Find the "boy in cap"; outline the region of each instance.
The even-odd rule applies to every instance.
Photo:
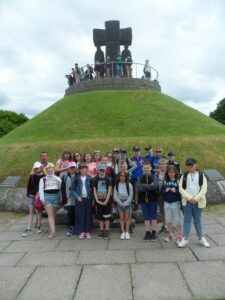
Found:
[[[120,165],[122,161],[126,161],[128,166],[128,171],[129,173],[133,172],[136,168],[136,164],[133,162],[132,161],[132,160],[127,157],[127,149],[123,147],[120,150],[120,156],[116,161],[117,168],[115,168],[115,172],[117,175],[120,170]]]
[[[148,162],[151,162],[151,159],[153,154],[153,150],[151,145],[147,145],[145,148],[146,154],[144,157],[144,160]]]
[[[182,173],[182,170],[180,165],[177,161],[176,163],[176,156],[174,152],[172,151],[171,150],[168,154],[168,166],[173,165],[175,166],[177,170],[181,177]]]
[[[100,231],[99,235],[97,236],[100,238],[109,239],[109,230],[111,214],[111,206],[110,199],[112,192],[112,183],[106,174],[106,167],[108,167],[104,164],[99,164],[98,169],[98,174],[93,180],[94,194],[94,198],[96,202],[96,209],[97,211],[96,216],[99,221]]]
[[[200,244],[204,247],[209,248],[210,244],[207,241],[203,235],[201,215],[202,213],[202,208],[206,207],[206,202],[207,182],[205,177],[203,173],[198,170],[197,166],[197,162],[195,158],[188,158],[186,161],[186,167],[187,171],[182,176],[179,185],[179,190],[181,194],[182,198],[182,202],[184,214],[183,237],[181,241],[178,245],[178,247],[182,248],[188,245],[192,219],[193,218],[196,231],[197,235],[198,235]]]

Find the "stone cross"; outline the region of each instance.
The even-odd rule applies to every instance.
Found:
[[[105,57],[107,58],[108,56],[113,60],[115,56],[117,56],[120,51],[120,45],[129,46],[131,45],[132,41],[132,30],[129,26],[129,28],[120,29],[120,22],[118,21],[106,21],[105,24],[105,29],[93,29],[93,39],[95,47],[106,46],[106,53]]]

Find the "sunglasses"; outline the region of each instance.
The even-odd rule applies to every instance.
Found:
[[[75,155],[75,157],[79,157],[81,155],[77,154],[79,155]]]
[[[156,151],[156,153],[161,153],[163,151]]]
[[[120,175],[120,177],[126,177],[126,175]]]

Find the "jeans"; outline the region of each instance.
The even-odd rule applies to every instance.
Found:
[[[192,204],[187,202],[187,203],[184,207],[183,205],[184,215],[183,236],[186,238],[189,238],[191,226],[192,216],[193,218],[194,224],[196,232],[199,238],[203,237],[202,226],[201,218],[202,210],[203,209],[198,208],[198,205],[196,204]]]
[[[122,76],[122,68],[121,64],[116,64],[116,76],[120,76],[118,77]]]

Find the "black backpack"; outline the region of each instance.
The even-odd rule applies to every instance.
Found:
[[[185,172],[183,176],[182,188],[185,190],[187,186],[187,177],[189,172]],[[203,172],[198,171],[199,173],[199,183],[200,189],[203,184]]]

